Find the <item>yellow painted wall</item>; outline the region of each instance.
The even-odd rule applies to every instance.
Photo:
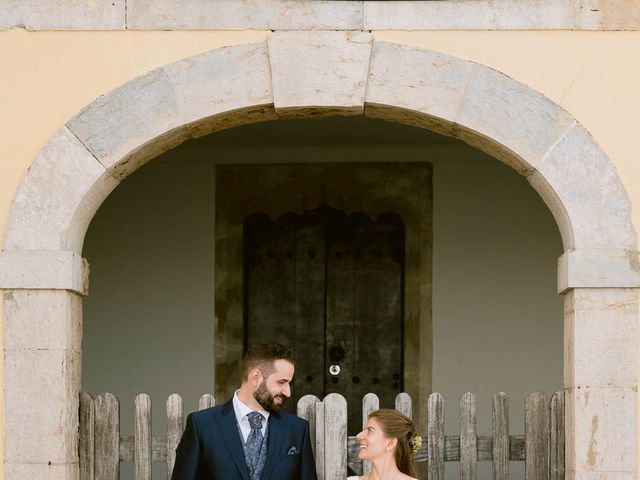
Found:
[[[153,68],[221,46],[263,40],[268,32],[250,31],[224,32],[32,32],[14,30],[0,32],[0,56],[2,72],[0,76],[0,245],[11,201],[22,177],[36,154],[51,135],[79,110],[98,96]],[[640,32],[568,32],[500,31],[461,32],[375,32],[375,39],[399,42],[441,51],[485,64],[537,89],[569,111],[588,129],[614,162],[633,204],[633,219],[637,229],[640,223],[640,161],[635,160],[640,148],[638,129],[640,117]]]
[[[0,55],[3,73],[0,78],[0,246],[10,203],[21,177],[34,157],[50,136],[67,120],[98,96],[153,68],[221,46],[263,40],[268,32],[32,32],[14,30],[0,32]],[[375,32],[375,39],[399,42],[441,51],[485,64],[535,88],[565,108],[586,126],[616,165],[634,205],[640,205],[640,177],[640,162],[634,160],[640,146],[637,127],[640,116],[640,32],[552,32],[518,31],[435,32]],[[640,209],[634,210],[634,223],[640,226]]]

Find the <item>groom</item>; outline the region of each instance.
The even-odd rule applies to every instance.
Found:
[[[308,422],[291,414],[281,411],[283,400],[291,395],[291,383],[294,373],[294,364],[291,352],[285,347],[274,342],[250,345],[242,364],[242,384],[228,403],[188,415],[184,433],[176,451],[176,460],[171,480],[316,480],[315,465],[311,449]]]

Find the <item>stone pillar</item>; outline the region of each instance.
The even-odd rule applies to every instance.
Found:
[[[81,298],[79,294],[64,290],[5,290],[3,303],[4,333],[4,357],[5,399],[4,405],[5,459],[5,480],[24,479],[28,478],[69,480],[78,479],[78,403],[81,375]]]
[[[560,261],[560,284],[565,295],[564,350],[564,379],[566,403],[566,479],[636,479],[638,438],[637,432],[638,312],[639,290],[628,285],[638,284],[632,263],[620,262],[621,255],[611,255],[610,251],[603,250],[598,253],[579,251],[565,253]],[[619,284],[623,287],[601,286],[611,283]],[[598,264],[598,270],[591,268]]]
[[[86,289],[86,266],[81,257],[72,252],[56,251],[24,251],[20,252],[1,252],[0,257],[0,286],[5,288],[3,295],[4,377],[5,387],[4,408],[5,455],[4,480],[14,480],[32,478],[58,480],[73,480],[78,478],[78,407],[81,378],[82,294]]]

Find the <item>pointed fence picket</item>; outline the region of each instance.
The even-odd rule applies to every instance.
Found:
[[[416,463],[426,462],[429,480],[443,480],[446,462],[460,462],[460,480],[477,480],[477,461],[493,461],[493,480],[508,480],[510,461],[525,461],[525,480],[562,480],[564,476],[564,393],[555,392],[550,401],[544,393],[534,392],[528,396],[525,406],[525,435],[511,435],[509,431],[509,408],[507,394],[497,392],[492,399],[492,436],[476,435],[476,400],[474,394],[466,393],[460,398],[460,435],[445,435],[444,400],[440,394],[434,392],[427,401],[428,428],[423,437],[423,445],[415,456]],[[170,395],[166,402],[167,430],[164,436],[154,436],[151,427],[151,398],[145,394],[138,395],[135,400],[134,436],[120,437],[119,401],[113,394],[105,393],[94,398],[83,392],[80,397],[79,453],[80,465],[80,480],[119,480],[120,462],[135,463],[135,480],[151,480],[151,462],[166,462],[169,480],[175,463],[175,452],[184,428],[184,412],[182,398],[176,394]],[[299,416],[309,421],[311,444],[315,459],[319,480],[345,480],[348,468],[359,475],[370,471],[370,465],[358,459],[358,442],[355,436],[347,436],[347,401],[339,394],[330,394],[322,400],[312,395],[307,395],[298,400],[297,411]],[[363,426],[371,412],[379,408],[379,397],[370,393],[363,398],[362,407]],[[409,395],[402,393],[396,399],[395,408],[410,417],[415,407]],[[215,406],[214,395],[206,394],[199,399],[199,410]]]

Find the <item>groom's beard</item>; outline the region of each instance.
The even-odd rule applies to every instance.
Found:
[[[280,394],[276,395],[272,394],[268,389],[265,381],[263,381],[253,395],[255,399],[266,411],[276,413],[280,411],[284,400],[284,396]],[[280,399],[280,403],[275,403],[276,398]]]

